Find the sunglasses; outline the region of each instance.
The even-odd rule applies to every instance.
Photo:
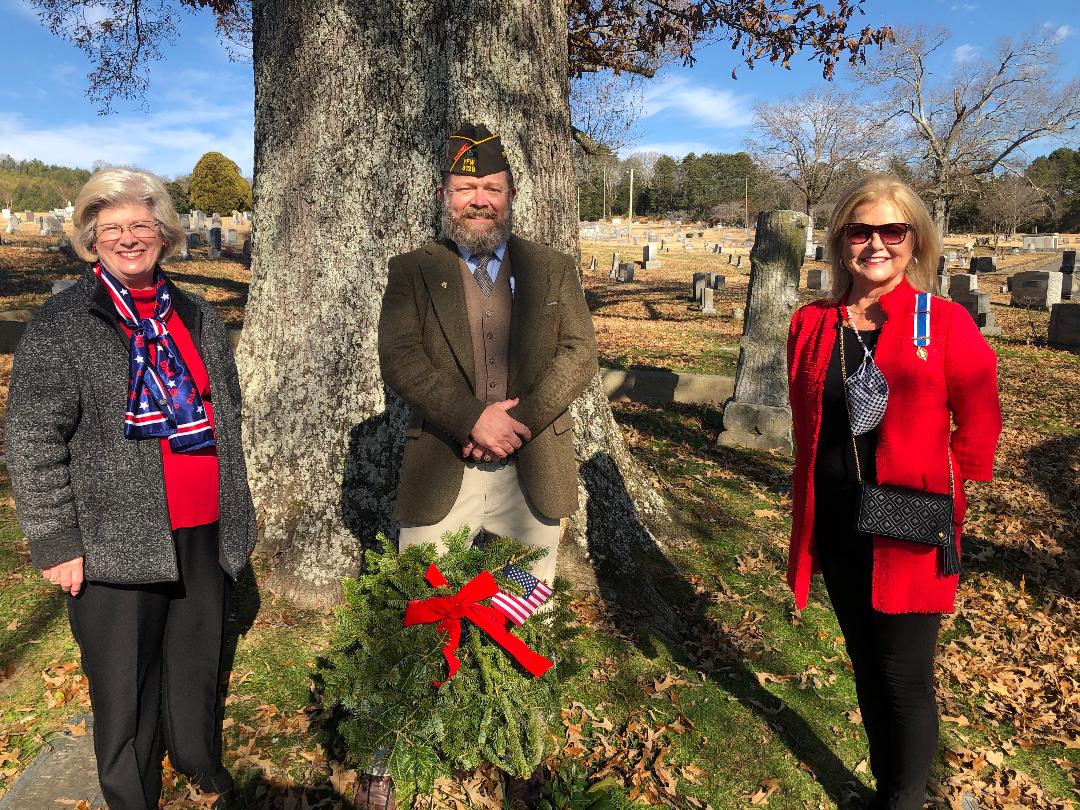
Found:
[[[889,223],[876,226],[862,223],[846,223],[842,227],[845,236],[850,244],[855,245],[863,244],[869,241],[874,233],[878,234],[883,244],[893,246],[902,243],[911,227],[909,223]]]

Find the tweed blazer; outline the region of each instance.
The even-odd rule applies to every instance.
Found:
[[[135,440],[124,437],[123,421],[129,390],[129,343],[105,288],[90,269],[74,286],[49,299],[31,320],[15,353],[5,425],[6,455],[19,521],[29,542],[32,564],[43,569],[82,555],[86,579],[109,583],[139,584],[177,580],[178,570],[165,489],[159,438]],[[219,467],[220,555],[223,568],[235,578],[246,563],[255,544],[255,519],[242,447],[240,387],[224,321],[206,301],[177,289],[170,280],[169,289],[178,316],[191,333],[209,375]]]
[[[474,394],[474,357],[458,251],[452,242],[442,240],[391,259],[379,326],[379,356],[383,379],[411,406],[395,518],[406,523],[432,524],[446,516],[458,495],[465,463],[460,453],[486,404]],[[508,248],[516,285],[512,308],[507,398],[521,398],[509,414],[530,428],[532,439],[518,451],[517,471],[534,508],[552,520],[575,512],[578,504],[578,487],[572,436],[573,421],[567,409],[598,370],[595,335],[574,259],[536,243],[511,235]]]

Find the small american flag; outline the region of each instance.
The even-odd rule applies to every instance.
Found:
[[[508,564],[501,572],[503,576],[522,586],[523,596],[505,592],[501,590],[491,598],[491,604],[519,627],[537,610],[552,593],[552,588],[523,570]]]

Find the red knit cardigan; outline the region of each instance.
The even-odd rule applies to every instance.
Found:
[[[996,357],[963,307],[938,297],[932,298],[930,343],[926,361],[918,359],[912,338],[916,290],[904,279],[898,286],[879,299],[885,319],[875,350],[875,360],[889,384],[889,401],[879,429],[876,457],[877,482],[941,493],[949,492],[947,449],[952,449],[955,481],[954,516],[958,548],[966,504],[963,480],[991,480],[995,448],[1002,424],[996,377]],[[788,561],[788,581],[799,609],[806,607],[812,574],[820,568],[815,558],[814,517],[814,473],[825,373],[835,344],[838,306],[820,299],[799,309],[793,317],[788,340],[788,375],[796,454],[793,481],[793,522]],[[959,576],[941,574],[938,550],[913,543],[874,536],[872,606],[883,613],[952,612]]]

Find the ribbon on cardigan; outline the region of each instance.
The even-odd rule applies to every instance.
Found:
[[[454,676],[460,667],[460,661],[455,653],[460,643],[462,619],[468,619],[484,631],[533,676],[539,677],[553,666],[553,662],[534,651],[506,628],[506,616],[494,608],[478,602],[493,596],[500,591],[491,572],[484,570],[453,595],[442,597],[435,596],[420,600],[411,600],[407,606],[404,619],[404,627],[438,622],[438,630],[448,635],[442,651],[448,665],[447,680],[433,682],[437,688]],[[449,584],[436,565],[431,563],[424,577],[432,587],[444,587]]]

